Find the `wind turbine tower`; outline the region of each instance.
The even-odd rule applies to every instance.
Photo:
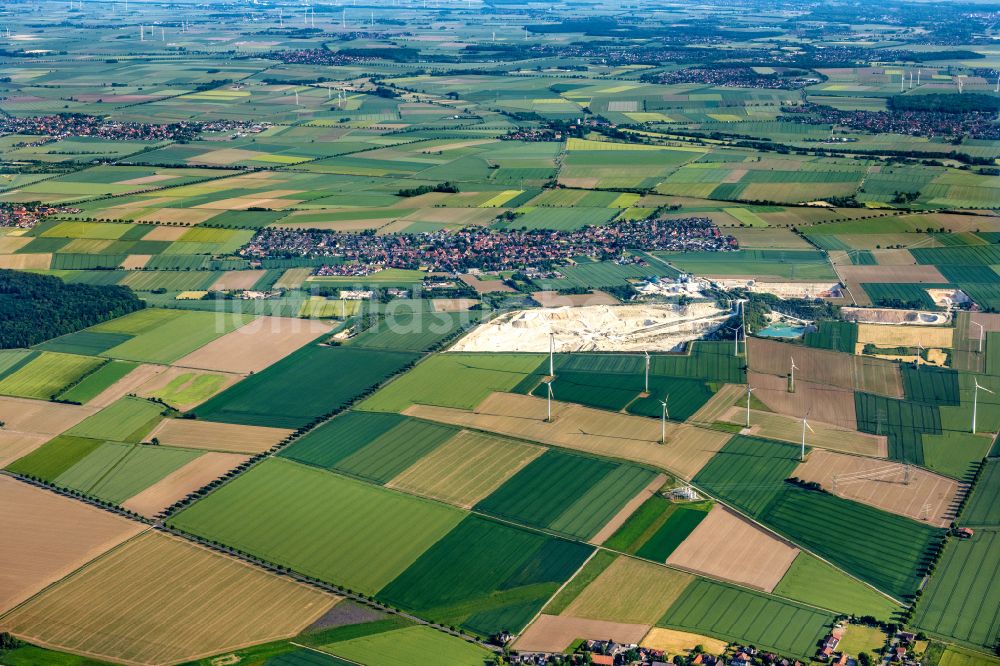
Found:
[[[795,383],[795,370],[798,368],[794,362],[794,358],[790,357],[791,363],[790,382],[789,389],[790,393],[795,391],[794,381]]]
[[[549,380],[545,382],[547,389],[547,417],[546,421],[552,423],[552,403],[553,395],[552,384],[554,380]]]
[[[549,338],[549,376],[554,378],[554,352],[555,348],[554,333],[550,331]]]
[[[990,394],[994,394],[994,392],[986,387],[982,387],[978,382],[978,378],[974,378],[975,386],[972,419],[972,428],[971,430],[972,434],[976,434],[977,430],[977,420],[978,394],[979,390],[983,390]]]
[[[648,351],[644,351],[645,359],[645,378],[644,391],[647,395],[649,392],[649,377],[650,365],[651,359]]]
[[[661,430],[661,444],[665,444],[666,428],[666,423],[669,416],[668,408],[669,394],[667,394],[664,400],[660,400],[662,407]]]
[[[815,432],[809,424],[808,425],[807,419],[809,412],[806,412],[802,419],[801,445],[800,462],[804,462],[806,450],[806,429],[815,434]]]
[[[756,389],[750,387],[748,383],[747,390],[747,402],[746,423],[746,427],[749,428],[750,426],[751,396],[752,392]]]

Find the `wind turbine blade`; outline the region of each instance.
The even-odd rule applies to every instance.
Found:
[[[815,432],[813,428],[809,425],[807,421],[804,422],[806,427],[809,431],[815,434]]]

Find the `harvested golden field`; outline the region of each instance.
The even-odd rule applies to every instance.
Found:
[[[30,600],[0,621],[7,631],[42,646],[130,664],[166,664],[187,661],[246,646],[294,636],[333,606],[339,598],[253,567],[182,540],[157,532],[150,532],[132,540]]]
[[[667,481],[666,475],[660,473],[652,481],[633,498],[627,502],[617,514],[596,534],[590,539],[590,543],[597,545],[601,544],[612,536],[642,504],[655,494]]]
[[[162,444],[186,448],[211,450],[225,452],[254,454],[266,451],[292,433],[294,430],[259,426],[249,426],[202,421],[194,419],[165,419],[150,433],[149,438],[156,437]]]
[[[52,253],[25,253],[23,254],[0,254],[0,269],[18,269],[22,270],[33,269],[49,269],[52,258]]]
[[[518,471],[544,452],[545,448],[477,432],[461,431],[385,485],[466,508],[470,508],[495,490]]]
[[[655,624],[681,595],[693,578],[690,574],[638,559],[625,556],[620,556],[577,596],[561,614],[562,616],[648,625]]]
[[[697,634],[676,630],[654,627],[643,639],[639,645],[653,649],[662,650],[672,655],[681,654],[688,652],[698,645],[702,646],[705,651],[711,654],[720,655],[724,653],[727,646],[727,642]]]
[[[259,317],[237,329],[216,339],[175,362],[174,366],[212,370],[243,374],[260,371],[332,329],[329,323],[316,320],[265,316]]]
[[[748,341],[748,359],[750,370],[757,373],[768,374],[783,378],[789,375],[793,358],[797,369],[795,373],[796,386],[802,380],[853,391],[862,391],[897,398],[903,398],[902,383],[899,368],[895,363],[875,358],[861,357],[839,352],[793,345],[781,342],[751,337]]]
[[[226,291],[249,290],[266,274],[266,270],[260,269],[254,270],[227,271],[221,274],[219,278],[207,289],[210,291]]]
[[[5,429],[0,431],[0,468],[4,467],[14,461],[26,455],[48,441],[50,437],[46,435],[11,431]]]
[[[96,407],[73,405],[21,398],[0,396],[0,420],[5,422],[4,430],[53,436],[63,432],[97,411]]]
[[[274,289],[298,289],[312,273],[312,268],[291,268],[284,272],[274,285]]]
[[[246,455],[214,452],[208,452],[169,474],[156,483],[122,503],[122,507],[146,517],[151,518],[184,497],[208,484],[249,459]]]
[[[863,323],[858,325],[858,334],[857,343],[859,353],[865,344],[872,344],[879,347],[914,347],[920,344],[926,349],[931,348],[952,348],[954,329],[948,327],[932,326],[884,325]]]
[[[745,396],[745,387],[737,384],[725,384],[697,411],[688,418],[688,423],[712,424],[723,419],[729,411],[730,407],[738,402],[741,397]]]
[[[720,505],[716,505],[687,538],[668,557],[667,564],[713,577],[731,581],[768,592],[772,591],[790,567],[799,550],[762,529],[747,519]]]
[[[548,615],[539,616],[520,636],[513,645],[515,650],[525,651],[563,652],[575,639],[584,638],[611,640],[626,644],[637,644],[649,630],[649,625],[620,623],[607,621]]]
[[[907,249],[875,249],[871,251],[878,265],[887,266],[894,266],[913,265],[916,263],[912,254]]]
[[[887,457],[887,438],[842,428],[815,420],[810,413],[809,426],[813,429],[806,433],[807,446],[883,458]],[[797,418],[770,412],[751,410],[751,426],[745,434],[785,441],[797,444],[801,442],[802,429],[801,416]],[[746,424],[746,411],[744,407],[731,407],[727,415],[721,420],[742,425]]]
[[[136,270],[144,268],[147,263],[152,259],[153,255],[145,254],[132,254],[127,256],[120,266],[120,268],[127,270]]]
[[[796,468],[794,475],[804,480],[818,483],[826,490],[840,497],[864,503],[886,511],[929,523],[938,527],[948,527],[955,518],[955,509],[968,487],[957,481],[914,466],[888,461],[816,450],[811,452],[806,461]]]
[[[134,219],[138,222],[155,223],[175,223],[189,226],[201,223],[209,219],[215,215],[215,212],[208,210],[198,210],[191,208],[173,208],[165,207],[152,212],[146,213]]]
[[[143,240],[164,241],[175,242],[190,231],[183,227],[156,225],[156,227],[143,236]]]
[[[671,472],[684,478],[692,478],[730,438],[729,434],[683,424],[667,423],[667,445],[660,444],[660,422],[655,419],[609,412],[567,403],[553,402],[553,422],[546,422],[546,400],[531,396],[494,392],[473,411],[414,404],[403,412],[408,415],[498,433],[609,457],[643,463]]]
[[[461,312],[468,311],[472,306],[480,303],[479,300],[467,298],[455,298],[451,299],[432,299],[432,304],[434,312]]]
[[[7,611],[47,586],[57,581],[109,549],[142,531],[147,526],[126,519],[94,507],[21,482],[11,477],[0,476],[0,526],[0,563],[0,613]],[[0,619],[0,629],[8,627],[9,623]]]

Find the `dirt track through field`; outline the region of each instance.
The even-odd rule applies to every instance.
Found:
[[[864,503],[892,513],[927,522],[938,527],[948,527],[954,519],[957,503],[967,490],[966,485],[915,466],[909,467],[909,482],[906,483],[906,466],[899,463],[817,450],[810,453],[807,461],[796,468],[794,475],[804,480],[818,483],[826,490],[840,497]],[[835,485],[834,477],[839,477]]]
[[[799,550],[780,540],[741,516],[720,505],[716,505],[699,525],[673,552],[666,561],[670,565],[771,592],[790,567]]]
[[[699,428],[685,424],[667,423],[667,445],[660,444],[660,422],[655,419],[610,412],[567,403],[553,402],[553,423],[546,422],[546,400],[531,396],[494,392],[473,411],[424,405],[413,405],[403,412],[408,415],[494,432],[562,447],[651,465],[686,478],[691,478],[726,444],[731,434]]]
[[[143,530],[145,526],[88,505],[27,484],[6,476],[0,477],[0,557],[0,613],[8,610],[50,584],[60,579],[102,553]],[[7,624],[0,619],[0,630]]]

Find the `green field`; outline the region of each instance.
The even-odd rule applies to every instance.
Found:
[[[125,360],[158,363],[170,363],[201,347],[215,339],[242,326],[252,320],[252,316],[234,314],[169,310],[148,309],[126,316],[123,320],[134,318],[134,322],[116,320],[90,328],[91,332],[125,333],[135,337],[103,351],[102,355]]]
[[[427,627],[418,625],[338,642],[324,646],[328,651],[358,663],[368,664],[372,666],[405,666],[425,660],[457,666],[482,666],[484,662],[490,659],[492,654],[489,650]]]
[[[1000,578],[997,574],[1000,569],[1000,530],[977,528],[974,536],[969,539],[951,539],[947,545],[936,572],[924,590],[923,596],[918,603],[912,624],[930,634],[973,647],[992,649],[1000,638]]]
[[[80,437],[110,440],[121,442],[137,442],[142,440],[162,417],[163,407],[157,403],[133,397],[127,396],[120,399],[93,415],[85,419],[65,433]]]
[[[98,440],[67,435],[60,435],[47,442],[39,448],[7,466],[9,471],[22,475],[39,478],[46,481],[52,482],[66,471],[88,456],[103,444],[103,440]]]
[[[664,563],[670,555],[695,529],[707,515],[712,505],[676,506],[667,518],[635,552],[637,556]]]
[[[148,396],[157,398],[171,405],[184,405],[202,402],[219,392],[222,387],[226,382],[226,377],[222,375],[199,373],[184,373],[173,378],[162,388],[149,392]]]
[[[269,460],[176,515],[169,523],[179,529],[223,543],[301,573],[372,595],[405,570],[429,548],[462,520],[464,511],[389,491],[286,460]]]
[[[542,359],[541,354],[499,354],[448,353],[431,356],[404,375],[396,379],[359,405],[359,409],[373,411],[400,412],[413,404],[424,404],[468,409],[472,409],[494,391],[510,391],[526,376],[537,368]]]
[[[548,529],[558,533],[586,540],[595,534],[631,499],[655,477],[653,472],[642,468],[553,450],[549,450],[530,463],[474,508],[479,511],[531,526]]]
[[[1000,460],[993,458],[984,463],[973,491],[960,517],[961,525],[1000,527]]]
[[[514,632],[520,631],[549,598],[583,563],[592,550],[588,546],[539,534],[476,516],[469,516],[451,532],[428,550],[409,568],[379,592],[378,598],[450,625],[459,625],[478,634],[488,635],[505,629]]]
[[[870,615],[882,621],[889,621],[901,608],[889,599],[871,588],[851,578],[830,565],[806,553],[799,553],[789,569],[773,591],[775,595],[845,614]]]
[[[26,398],[49,399],[61,393],[65,389],[99,367],[103,362],[98,358],[50,352],[42,352],[14,371],[0,379],[0,394]]]
[[[137,363],[125,361],[110,361],[85,377],[79,382],[58,396],[60,400],[85,404],[122,378],[138,367]]]
[[[818,643],[832,625],[834,614],[725,584],[703,579],[695,579],[656,625],[702,634],[725,640],[752,644],[761,649],[772,650],[780,654],[806,659],[814,654]]]
[[[112,503],[119,504],[200,456],[202,452],[166,447],[106,442],[53,480],[56,485],[73,489]]]
[[[793,445],[758,438],[735,436],[698,474],[693,481],[792,540],[805,546],[850,573],[898,599],[914,593],[919,584],[928,551],[940,537],[940,531],[918,522],[822,492],[803,490],[786,482],[798,464],[799,448]],[[866,530],[873,530],[894,543],[894,558],[885,558],[855,536]]]
[[[294,428],[302,427],[325,415],[345,406],[368,390],[416,360],[416,355],[409,352],[374,351],[342,347],[325,347],[317,345],[307,345],[260,372],[252,375],[200,405],[196,411],[198,418],[239,424]]]

